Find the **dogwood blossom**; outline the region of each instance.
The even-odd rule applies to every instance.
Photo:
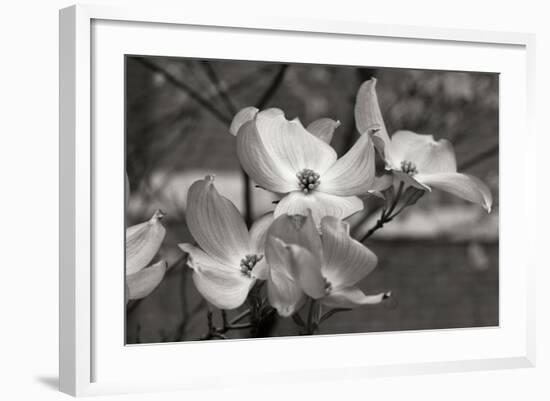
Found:
[[[271,304],[284,316],[289,316],[301,307],[307,295],[327,306],[338,308],[351,308],[363,305],[379,303],[389,296],[389,292],[372,295],[367,295],[357,287],[358,283],[376,268],[377,256],[366,247],[350,237],[348,224],[332,216],[326,216],[321,220],[320,233],[317,229],[310,213],[306,216],[298,215],[282,215],[275,220],[268,231],[266,245],[266,256],[269,266],[268,296]]]
[[[283,214],[306,214],[310,209],[314,220],[318,226],[323,216],[347,217],[363,208],[363,202],[358,196],[366,193],[370,190],[374,180],[374,148],[369,135],[361,136],[349,151],[339,159],[333,148],[328,144],[336,127],[340,124],[330,119],[317,120],[309,126],[310,131],[306,130],[298,119],[288,121],[281,110],[274,108],[261,111],[250,107],[242,110],[236,115],[230,128],[237,138],[237,153],[243,168],[259,186],[282,196],[274,211],[275,218]]]
[[[158,209],[148,221],[126,228],[126,264],[125,268],[126,276],[126,301],[134,300],[143,298],[150,294],[159,284],[162,280],[165,274],[167,265],[163,259],[149,266],[148,265],[157,253],[167,232],[160,221],[165,215]],[[127,202],[129,194],[129,184],[126,176],[125,189],[125,196]]]
[[[187,243],[179,244],[180,248],[188,254],[188,265],[193,271],[193,280],[199,292],[211,303],[221,309],[234,309],[243,304],[250,290],[257,279],[265,279],[266,266],[264,256],[265,233],[272,219],[268,214],[255,221],[249,232],[241,215],[231,201],[219,194],[214,185],[214,176],[208,176],[204,179],[194,182],[189,189],[187,201],[186,219],[189,230],[199,247]]]
[[[469,201],[480,204],[490,213],[492,203],[492,196],[490,190],[485,184],[475,177],[457,172],[457,166],[455,154],[451,143],[447,139],[434,140],[433,135],[423,135],[408,131],[398,131],[390,138],[386,129],[380,109],[376,92],[376,79],[372,78],[362,84],[358,92],[355,107],[355,116],[357,128],[360,134],[369,134],[372,138],[374,145],[385,161],[387,169],[392,171],[394,176],[406,184],[427,191],[437,188]]]

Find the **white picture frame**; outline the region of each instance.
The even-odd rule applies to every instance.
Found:
[[[526,146],[519,148],[512,143],[514,133],[521,129],[522,141],[535,143],[531,114],[534,109],[534,36],[529,34],[369,24],[364,22],[307,20],[249,14],[237,18],[147,7],[114,8],[102,5],[77,5],[60,11],[60,390],[73,395],[81,395],[193,389],[246,385],[214,368],[209,371],[202,369],[214,355],[233,360],[240,374],[247,369],[244,356],[264,353],[273,363],[248,374],[258,386],[276,376],[284,382],[393,375],[535,366],[534,289],[535,252],[531,252],[535,210],[529,206],[528,191],[521,188],[535,185],[528,161],[535,159],[535,148]],[[113,168],[123,169],[123,132],[119,128],[124,116],[119,115],[123,89],[120,83],[122,59],[124,53],[174,55],[174,44],[162,39],[174,35],[197,35],[205,46],[191,50],[189,56],[206,56],[211,42],[222,33],[249,44],[261,39],[272,46],[280,41],[288,53],[276,55],[291,61],[327,62],[329,56],[315,57],[314,49],[322,41],[342,59],[347,56],[351,65],[365,62],[353,52],[354,46],[398,46],[401,41],[427,55],[434,49],[448,55],[436,65],[428,57],[400,63],[404,67],[471,70],[486,65],[481,70],[501,73],[501,272],[501,325],[496,328],[314,337],[310,338],[157,345],[125,347],[119,331],[123,318],[122,307],[105,314],[109,302],[116,306],[123,296],[123,194],[122,177],[106,178]],[[338,356],[332,350],[371,344],[377,349],[388,345],[394,354],[370,352],[371,361],[362,360],[359,355]],[[257,46],[255,56],[244,45],[235,58],[254,57],[262,61],[270,57]],[[182,368],[178,375],[173,374],[177,356],[184,352],[193,369]],[[287,367],[281,353],[287,348],[304,356]],[[308,54],[296,53],[289,42],[314,45]],[[109,281],[111,272],[96,271],[109,260],[120,268]],[[402,54],[387,57],[380,65],[396,67]],[[113,99],[108,112],[96,99],[107,96]],[[213,57],[228,58],[235,49],[219,49]],[[114,135],[107,137],[93,134],[102,128],[114,128]],[[140,364],[155,367],[155,372],[145,369],[141,377],[135,368]],[[446,353],[437,350],[450,342],[457,345]],[[422,344],[434,345],[433,355],[422,351]],[[113,195],[109,201],[121,207],[109,209],[105,193]],[[413,344],[410,351],[401,351],[400,344]],[[109,226],[114,228],[105,238],[98,239],[98,233],[107,233]],[[476,56],[455,60],[461,54],[468,55],[472,50]],[[100,329],[108,324],[116,328],[112,332]],[[515,231],[526,233],[520,239],[514,236]],[[343,47],[336,53],[335,40]],[[512,280],[512,264],[518,265]],[[94,292],[101,287],[101,300]]]

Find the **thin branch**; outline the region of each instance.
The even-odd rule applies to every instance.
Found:
[[[257,103],[257,107],[260,109],[264,108],[271,99],[273,95],[274,95],[285,76],[286,71],[288,67],[288,64],[282,64],[279,69],[279,70],[275,75],[267,89]]]
[[[237,323],[246,317],[250,315],[251,311],[250,309],[247,309],[235,317],[231,320],[230,324],[235,324]]]
[[[230,114],[234,116],[237,112],[237,108],[232,101],[227,92],[223,83],[219,78],[214,68],[210,62],[206,60],[202,60],[201,64],[216,90],[216,91],[224,103],[227,110]]]
[[[222,320],[222,332],[228,331],[227,330],[230,325],[227,319],[227,314],[226,310],[221,310]]]
[[[498,154],[499,150],[499,146],[498,143],[474,156],[468,160],[460,164],[459,169],[462,170],[466,170],[470,168],[476,164],[488,158]]]
[[[221,122],[227,126],[231,123],[231,119],[224,115],[207,100],[192,88],[169,72],[158,65],[144,58],[135,58],[135,60],[147,68],[164,76],[164,78],[178,88],[186,92],[190,97],[209,111]]]
[[[304,328],[305,328],[305,323],[301,317],[298,312],[297,312],[292,315],[293,322],[294,321],[299,327]]]
[[[332,316],[333,315],[339,312],[349,311],[352,309],[346,308],[335,308],[328,311],[324,314],[322,316],[320,319],[320,323],[326,320]]]
[[[379,229],[383,227],[385,223],[389,222],[392,219],[388,219],[386,215],[386,211],[387,210],[383,209],[381,217],[377,220],[376,224],[368,230],[365,234],[365,235],[358,241],[362,243],[371,236]]]
[[[383,208],[381,216],[377,221],[375,225],[365,233],[365,235],[361,238],[360,242],[363,242],[371,236],[379,229],[383,227],[386,223],[390,222],[393,218],[403,210],[403,208],[399,209],[396,213],[392,215],[392,213],[395,209],[398,203],[403,192],[404,184],[405,183],[401,182],[400,183],[397,193],[394,198],[393,201],[388,209]]]
[[[244,218],[246,225],[250,228],[252,224],[252,196],[250,188],[250,178],[247,173],[243,170],[242,170],[243,186],[244,206],[245,204],[244,213]]]

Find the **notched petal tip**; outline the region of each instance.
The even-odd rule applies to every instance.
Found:
[[[375,156],[374,143],[369,135],[361,135],[352,147],[341,158],[336,161],[322,177],[322,182],[318,188],[320,191],[339,196],[357,196],[366,194],[372,188],[375,177]]]
[[[324,304],[330,307],[345,308],[354,308],[363,306],[380,304],[386,300],[391,299],[391,292],[386,292],[373,295],[368,295],[356,287],[349,287],[332,293],[323,299],[323,304]]]
[[[328,118],[322,118],[317,120],[316,120],[309,124],[306,129],[309,132],[325,142],[329,144],[332,140],[335,131],[341,124],[340,120],[335,120]]]
[[[159,221],[163,219],[166,215],[166,213],[160,209],[157,209],[154,213],[150,221],[153,222]]]
[[[166,230],[160,221],[164,214],[158,209],[148,221],[132,226],[126,229],[126,274],[132,274],[137,272],[144,268],[151,261],[158,251],[166,234]]]
[[[237,135],[241,127],[246,123],[254,119],[259,111],[256,107],[249,106],[251,107],[246,107],[240,110],[234,117],[231,123],[229,130],[230,133],[235,136]]]
[[[471,202],[479,204],[490,213],[492,207],[493,199],[491,192],[487,185],[477,178],[466,174],[458,173],[441,173],[437,174],[426,174],[419,178],[423,184],[446,192]]]

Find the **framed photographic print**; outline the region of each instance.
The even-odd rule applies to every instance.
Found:
[[[115,9],[102,6],[75,6],[60,11],[61,239],[60,288],[60,390],[75,395],[235,386],[243,375],[258,385],[272,381],[316,380],[528,366],[534,365],[534,301],[530,236],[534,213],[528,195],[531,147],[516,144],[532,142],[533,37],[528,35],[251,16],[228,18],[135,8]],[[211,361],[231,361],[231,373],[224,363]]]

